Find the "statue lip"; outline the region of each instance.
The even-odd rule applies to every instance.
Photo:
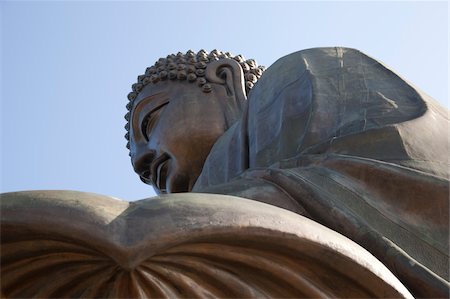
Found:
[[[170,157],[167,153],[163,153],[155,159],[153,161],[150,166],[150,177],[153,184],[156,188],[160,190],[161,194],[166,192],[166,185],[167,169],[168,161]]]

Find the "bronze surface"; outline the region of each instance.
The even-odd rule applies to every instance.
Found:
[[[1,296],[9,298],[99,298],[291,297],[386,298],[449,298],[449,111],[376,60],[354,49],[334,47],[304,50],[282,57],[264,72],[255,61],[217,51],[170,55],[149,68],[138,80],[129,96],[126,133],[133,167],[143,181],[154,186],[162,196],[130,203],[99,195],[65,191],[40,191],[9,193],[1,195]]]
[[[308,217],[346,236],[366,248],[386,265],[418,297],[448,297],[449,291],[449,138],[448,134],[449,122],[448,111],[427,95],[400,77],[386,66],[356,49],[337,48],[317,48],[296,52],[281,58],[267,69],[252,89],[243,108],[233,110],[239,116],[234,124],[225,126],[225,132],[210,139],[217,139],[209,152],[210,143],[197,153],[192,150],[189,160],[199,164],[193,169],[202,169],[198,176],[192,172],[191,181],[195,181],[192,191],[240,196],[284,208]],[[203,96],[201,103],[211,116],[217,103]],[[184,115],[189,124],[203,124],[203,117]],[[170,135],[157,134],[154,139],[163,143]],[[177,146],[181,148],[193,147],[180,140]],[[176,182],[167,192],[176,192]],[[224,84],[210,84],[214,88],[222,88]],[[218,92],[217,99],[226,98]],[[201,137],[192,132],[191,138]]]
[[[232,196],[188,193],[164,196],[130,203],[94,194],[65,191],[33,191],[2,194],[1,203],[2,263],[2,292],[8,298],[239,298],[309,298],[313,297],[394,298],[413,298],[387,268],[360,246],[339,234],[303,217],[279,208]]]

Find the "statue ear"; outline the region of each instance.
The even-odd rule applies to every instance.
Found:
[[[205,75],[207,80],[212,83],[216,83],[224,85],[226,89],[229,96],[234,96],[238,103],[243,103],[247,98],[245,90],[245,85],[244,76],[242,68],[238,62],[232,59],[227,58],[223,58],[209,63],[206,69]]]

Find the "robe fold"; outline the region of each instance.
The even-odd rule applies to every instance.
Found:
[[[376,60],[354,49],[342,48],[315,48],[294,53],[280,59],[267,70],[250,93],[244,116],[217,141],[209,155],[193,191],[235,195],[272,204],[308,217],[346,236],[364,247],[387,266],[415,296],[432,298],[449,296],[449,112],[435,101]]]

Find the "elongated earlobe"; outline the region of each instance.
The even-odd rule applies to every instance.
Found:
[[[232,59],[224,58],[209,63],[206,69],[205,76],[208,81],[215,83],[224,85],[227,91],[228,96],[232,96],[236,98],[237,102],[243,104],[247,98],[245,90],[245,85],[244,74],[241,65],[236,61]]]

